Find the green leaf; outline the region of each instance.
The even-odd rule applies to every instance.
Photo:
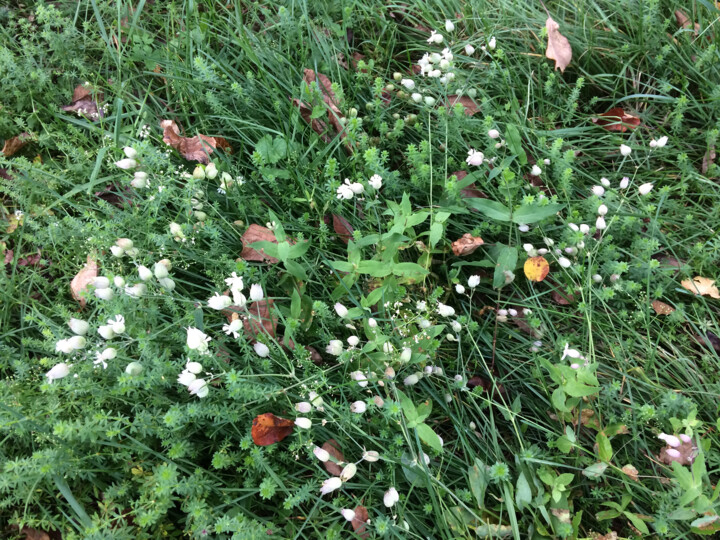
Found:
[[[647,526],[644,521],[640,519],[637,515],[627,511],[623,513],[625,516],[638,530],[644,534],[649,535],[649,530]]]
[[[336,270],[343,272],[347,272],[351,273],[355,271],[355,267],[352,263],[343,261],[329,261],[329,264]]]
[[[392,272],[392,268],[387,264],[380,261],[361,261],[358,265],[357,271],[363,274],[367,274],[373,277],[383,277],[387,276]]]
[[[559,388],[552,392],[551,399],[552,403],[555,408],[560,411],[565,412],[569,412],[570,410],[566,405],[566,395],[562,388]]]
[[[416,263],[405,262],[407,263],[397,263],[392,266],[392,274],[399,276],[419,279],[428,274],[428,271],[424,268]],[[384,269],[388,266],[383,265]]]
[[[520,164],[525,166],[527,163],[527,157],[522,145],[522,140],[519,132],[516,126],[510,124],[505,127],[505,137],[507,145],[511,152],[512,152],[518,156]]]
[[[484,499],[486,490],[488,485],[488,481],[486,467],[484,463],[478,459],[475,459],[475,463],[468,469],[470,487],[477,502],[479,508],[484,508]]]
[[[397,390],[398,394],[400,398],[400,403],[404,414],[408,422],[412,422],[416,420],[418,416],[417,410],[412,402],[409,397],[402,392],[403,391]]]
[[[281,159],[285,157],[287,150],[287,145],[284,139],[278,138],[273,139],[270,135],[266,135],[259,140],[255,148],[255,149],[262,157],[264,161],[270,164],[275,164]]]
[[[518,258],[518,253],[516,247],[506,246],[502,246],[500,249],[495,269],[493,281],[493,288],[500,288],[505,285],[506,280],[505,271],[514,271]]]
[[[292,275],[298,279],[304,281],[308,280],[308,276],[303,266],[295,261],[290,260],[286,260],[284,263],[286,270]]]
[[[588,478],[593,479],[597,479],[601,477],[604,473],[608,466],[607,463],[600,462],[592,465],[583,470],[582,474]]]
[[[294,287],[291,299],[291,304],[290,311],[291,317],[295,319],[299,319],[301,312],[301,297],[297,289]]]
[[[286,241],[282,241],[277,244],[277,258],[281,261],[285,262],[288,258],[289,253],[290,249],[290,244]]]
[[[570,397],[585,397],[593,395],[599,393],[599,387],[591,386],[581,383],[574,379],[570,379],[563,385],[563,389]]]
[[[369,307],[375,305],[379,301],[380,301],[385,291],[385,287],[378,287],[369,293],[367,297],[363,298],[361,301],[361,305],[364,307]]]
[[[508,207],[499,202],[480,198],[469,198],[464,200],[468,206],[477,210],[488,218],[504,222],[510,221],[511,217],[511,212]]]
[[[605,510],[607,511],[602,511],[597,513],[595,518],[599,521],[610,519],[613,519],[619,516],[620,514],[621,513],[616,510]]]
[[[432,448],[438,452],[442,452],[442,445],[440,439],[437,434],[433,431],[431,427],[424,423],[420,423],[416,428],[419,436],[422,441]]]
[[[530,486],[525,476],[524,472],[521,472],[517,480],[515,495],[515,502],[519,510],[523,510],[525,506],[529,505],[532,501],[532,494]]]
[[[598,454],[600,459],[605,462],[609,462],[611,460],[613,453],[612,447],[609,437],[601,432],[596,435],[596,442],[598,446]]]
[[[257,241],[250,244],[249,247],[259,251],[264,250],[265,254],[271,257],[278,258],[278,244],[268,241]]]
[[[430,244],[433,249],[438,242],[439,242],[443,235],[444,228],[441,222],[436,222],[431,225],[430,229],[429,240]]]
[[[288,257],[293,259],[298,258],[304,255],[308,250],[310,246],[311,242],[309,241],[304,241],[302,242],[298,242],[290,246]]]
[[[572,450],[573,446],[572,442],[565,436],[560,436],[556,441],[556,447],[562,452],[566,454]]]
[[[555,214],[564,207],[564,205],[556,204],[536,205],[524,205],[513,211],[512,218],[512,222],[519,224],[530,224],[539,221]]]
[[[690,525],[694,533],[705,535],[714,534],[720,532],[720,516],[716,515],[710,515],[694,520]]]
[[[429,216],[429,212],[418,212],[407,217],[405,223],[405,228],[413,227],[425,221]]]

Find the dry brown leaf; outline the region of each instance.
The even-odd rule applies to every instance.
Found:
[[[676,310],[670,305],[658,300],[654,300],[651,305],[656,314],[661,315],[669,315]]]
[[[336,214],[332,214],[333,227],[334,231],[338,234],[341,240],[347,245],[353,237],[354,228],[352,226],[346,219]]]
[[[715,281],[701,276],[697,276],[690,280],[685,280],[681,281],[681,286],[697,295],[708,296],[715,299],[720,299],[720,292],[717,286],[714,285]]]
[[[97,121],[104,116],[104,112],[103,107],[99,104],[103,99],[103,94],[100,92],[96,92],[94,97],[92,90],[82,85],[78,85],[74,90],[71,104],[67,106],[63,106],[62,110],[66,112],[75,112],[93,121]]]
[[[174,120],[161,120],[160,126],[163,130],[163,142],[177,150],[183,157],[189,161],[196,161],[203,164],[208,164],[210,160],[209,155],[219,147],[229,153],[231,148],[227,140],[221,137],[212,137],[199,134],[193,137],[181,137],[179,127]]]
[[[341,474],[343,467],[339,463],[345,463],[345,458],[343,454],[340,450],[337,440],[331,439],[322,444],[322,449],[328,452],[331,456],[337,460],[337,463],[330,460],[323,463],[324,467],[326,468],[327,472],[335,476],[339,476]]]
[[[310,125],[313,130],[318,134],[323,142],[328,143],[333,139],[328,133],[328,129],[326,123],[316,118],[315,119],[311,118],[312,112],[311,108],[303,103],[298,99],[290,99],[298,109],[304,121]]]
[[[641,122],[639,118],[626,112],[620,107],[615,107],[601,114],[597,117],[592,118],[592,122],[599,126],[600,126],[609,131],[624,133],[630,129],[634,129],[638,127]]]
[[[323,100],[328,107],[328,120],[335,130],[337,135],[338,133],[343,140],[348,136],[340,120],[343,116],[339,108],[339,102],[332,89],[330,79],[326,76],[309,69],[305,69],[303,79],[308,86],[315,82],[322,96]],[[353,151],[352,147],[346,143],[345,146],[351,153]],[[306,106],[298,101],[299,106]]]
[[[249,315],[243,318],[243,325],[247,334],[250,339],[254,340],[258,334],[268,334],[274,338],[276,334],[278,320],[272,310],[275,301],[271,299],[264,299],[247,305]]]
[[[693,24],[687,14],[681,10],[677,10],[674,12],[678,26],[684,29],[690,29],[694,27],[694,32],[697,36],[700,30],[700,26],[698,22]]]
[[[630,464],[627,464],[622,467],[622,472],[632,479],[632,480],[637,482],[638,480],[638,471],[634,466]]]
[[[16,153],[32,140],[32,136],[28,132],[24,132],[19,135],[6,140],[5,141],[1,153],[6,157],[10,157]]]
[[[460,189],[460,193],[463,198],[488,198],[487,194],[477,188],[474,182],[467,186]],[[462,180],[469,174],[465,171],[455,171],[449,176],[455,176],[458,182]],[[471,211],[477,212],[478,209],[470,208]]]
[[[24,527],[20,532],[25,535],[25,540],[50,540],[50,536],[46,532],[38,530],[28,527]]]
[[[247,261],[252,261],[273,263],[278,263],[279,260],[264,253],[262,249],[258,251],[250,246],[253,242],[266,241],[277,243],[274,233],[266,227],[255,224],[251,224],[241,238],[243,245],[243,249],[240,255],[241,258]]]
[[[706,346],[711,347],[720,354],[720,339],[717,335],[710,331],[706,331],[705,336],[698,334],[693,336],[696,341],[700,344]],[[9,251],[11,254],[12,250]]]
[[[470,255],[485,243],[481,237],[473,237],[470,233],[466,233],[460,238],[452,243],[452,251],[457,256],[463,256]]]
[[[369,538],[370,534],[366,529],[366,525],[368,521],[369,517],[367,509],[363,506],[359,505],[354,509],[355,515],[351,523],[353,529],[357,535],[364,539]]]
[[[81,307],[85,307],[86,303],[86,299],[82,297],[80,293],[87,290],[88,285],[92,283],[98,274],[98,266],[96,260],[89,254],[85,265],[72,280],[70,285],[72,297],[80,303]]]
[[[687,465],[692,463],[696,455],[697,448],[692,441],[684,442],[678,447],[674,448],[674,449],[678,451],[680,455],[676,457],[668,454],[668,451],[673,449],[672,447],[668,445],[662,449],[659,455],[659,459],[664,463],[668,465],[675,461],[682,465]]]
[[[478,105],[468,96],[448,95],[447,107],[452,108],[458,103],[464,107],[464,113],[469,116],[473,116],[479,109]]]
[[[294,421],[278,417],[271,413],[265,413],[259,415],[253,420],[251,433],[254,443],[259,446],[268,446],[276,443],[282,440],[292,433],[294,426]]]
[[[548,43],[546,53],[546,57],[555,61],[555,70],[560,68],[563,73],[565,69],[569,64],[572,58],[572,50],[570,45],[568,39],[559,32],[559,24],[549,16],[546,22],[546,26],[548,37]]]

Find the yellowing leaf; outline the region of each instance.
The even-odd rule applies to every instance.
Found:
[[[651,305],[656,314],[661,315],[668,315],[676,310],[670,305],[658,300],[654,300]]]
[[[627,464],[622,467],[622,472],[632,479],[634,481],[638,481],[638,471],[634,466],[630,464]]]
[[[572,50],[570,45],[568,39],[559,32],[559,24],[549,16],[546,22],[546,26],[548,37],[548,43],[546,53],[546,57],[555,61],[555,69],[560,68],[562,73],[569,64],[572,58]]]
[[[539,282],[543,281],[549,272],[549,263],[545,258],[541,256],[533,257],[527,259],[524,265],[524,272],[526,276],[530,281]]]
[[[697,276],[690,280],[684,280],[681,282],[681,286],[697,295],[709,296],[715,299],[720,299],[720,292],[717,286],[714,285],[715,281],[701,276]]]

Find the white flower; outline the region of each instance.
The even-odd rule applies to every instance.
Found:
[[[430,107],[434,106],[436,102],[435,98],[434,98],[430,96],[425,96],[424,99],[425,106],[426,105]]]
[[[415,87],[415,82],[411,79],[401,79],[400,84],[408,90],[413,90]]]
[[[185,236],[182,230],[182,226],[177,223],[174,222],[170,223],[169,228],[171,235],[176,238],[181,238],[179,239],[185,238]]]
[[[355,518],[355,511],[351,509],[341,509],[340,513],[346,520],[352,522]]]
[[[343,349],[343,345],[342,341],[338,340],[331,340],[326,348],[326,352],[334,356],[338,356],[342,353]]]
[[[638,189],[639,194],[643,196],[646,195],[653,189],[654,185],[651,183],[643,183]]]
[[[479,275],[473,275],[468,278],[468,285],[470,288],[474,288],[478,286],[479,285],[481,280]]]
[[[580,232],[581,232],[586,235],[589,234],[590,229],[588,225],[586,224],[581,224],[579,227]]]
[[[470,56],[474,54],[475,51],[475,47],[470,44],[466,44],[465,49],[464,48],[466,55]]]
[[[455,27],[454,23],[450,20],[446,20],[445,23],[445,28],[447,32],[453,32],[455,28]]]
[[[462,324],[457,321],[453,321],[451,324],[452,329],[456,332],[456,333],[461,331],[462,329]]]
[[[431,35],[426,42],[431,43],[435,43],[440,44],[443,42],[444,38],[442,34],[440,34],[433,30],[432,32],[431,30]]]
[[[321,461],[322,462],[326,462],[330,459],[330,455],[327,451],[320,447],[316,446],[313,449],[313,453],[317,459]]]
[[[89,329],[89,325],[86,321],[75,318],[71,318],[68,322],[68,325],[73,332],[77,335],[86,335]]]
[[[410,361],[412,357],[412,351],[413,350],[408,347],[404,347],[400,355],[400,360],[401,362],[406,363]]]
[[[678,447],[682,445],[681,440],[677,437],[673,435],[669,435],[664,433],[662,433],[657,436],[660,439],[665,441],[669,446],[674,447]]]
[[[130,183],[131,186],[137,189],[144,189],[149,187],[149,182],[148,182],[146,173],[142,173],[142,174],[146,176],[136,176],[141,173],[136,173],[136,175]]]
[[[187,337],[186,342],[188,347],[192,350],[196,350],[199,352],[206,352],[208,349],[208,343],[212,339],[200,330],[194,327],[187,327]]]
[[[319,408],[323,405],[324,401],[322,397],[319,396],[316,392],[312,391],[310,391],[308,395],[308,398],[314,407]]]
[[[677,449],[671,448],[666,450],[666,454],[671,457],[676,458],[680,458],[682,454]]]
[[[488,49],[493,50],[496,48],[496,38],[492,36],[488,43]]]
[[[167,265],[161,262],[155,262],[153,269],[154,276],[158,279],[167,278],[169,275]]]
[[[220,293],[215,293],[215,295],[208,299],[207,303],[209,308],[219,311],[225,309],[231,305],[232,300],[229,296],[223,295],[218,294]]]
[[[657,148],[662,148],[666,145],[668,141],[668,137],[666,136],[662,136],[664,137],[659,138],[656,143]]]
[[[111,360],[117,357],[117,351],[115,348],[109,347],[98,353],[98,355],[104,360]]]
[[[419,378],[417,374],[411,374],[404,379],[403,384],[406,386],[411,386],[418,383],[419,382]]]
[[[380,454],[376,451],[365,451],[363,454],[362,459],[368,462],[377,462],[380,458]]]
[[[477,166],[482,165],[484,158],[484,154],[473,149],[468,150],[468,157],[466,158],[466,162],[468,165]]]
[[[131,169],[137,167],[137,163],[134,159],[126,158],[115,162],[115,165],[119,168],[126,170]]]
[[[110,286],[110,282],[109,278],[103,276],[99,276],[94,278],[93,284],[96,289],[105,289],[109,287]]]
[[[620,146],[620,151],[621,155],[625,156],[629,156],[631,154],[632,150],[632,148],[626,145],[622,144]]]
[[[593,194],[599,197],[602,197],[605,193],[605,189],[603,186],[597,185],[592,187],[592,190],[591,188]]]
[[[125,318],[121,315],[116,315],[115,319],[109,319],[107,322],[108,326],[110,326],[115,334],[120,334],[125,332]]]
[[[125,373],[131,376],[135,376],[140,374],[143,370],[143,366],[138,362],[131,362],[126,366],[125,371]]]
[[[389,488],[384,494],[383,501],[385,506],[389,508],[395,505],[399,500],[399,495],[397,491],[394,487]]]
[[[178,377],[177,382],[185,386],[189,386],[192,382],[196,380],[196,375],[188,371],[183,370]]]
[[[165,289],[168,291],[173,291],[175,287],[175,283],[174,280],[168,277],[169,278],[162,278],[158,280],[160,285]],[[141,286],[144,287],[144,284],[140,284],[137,286]],[[144,291],[143,293],[140,294],[144,294]]]
[[[45,375],[48,379],[48,383],[49,382],[66,377],[69,373],[69,365],[63,362],[56,365],[48,371]]]
[[[264,296],[263,287],[259,284],[253,284],[250,288],[250,299],[255,302],[262,300]]]
[[[369,180],[369,182],[370,186],[377,190],[379,190],[382,186],[382,177],[377,174],[374,174]]]
[[[108,340],[109,340],[115,337],[115,333],[111,325],[103,325],[99,327],[98,328],[98,333],[103,339]]]
[[[114,285],[119,288],[123,288],[126,284],[125,280],[123,276],[114,276],[113,281]]]
[[[608,207],[604,204],[602,204],[598,209],[597,211],[598,215],[603,216],[605,216],[606,215],[608,211]]]
[[[350,406],[350,410],[354,413],[361,414],[365,412],[367,407],[366,403],[363,401],[354,401]]]
[[[366,387],[368,384],[367,376],[361,371],[355,371],[350,373],[351,378],[356,381],[357,381],[359,386],[362,387]]]
[[[349,184],[349,186],[353,193],[357,195],[364,193],[364,185],[358,182],[354,182],[354,183]]]
[[[119,246],[114,245],[110,247],[111,252],[113,256],[119,258],[124,256],[125,252],[125,250]]]
[[[211,179],[211,180],[217,177],[218,171],[215,164],[212,162],[206,166],[205,170],[205,174],[206,178]]]
[[[606,229],[607,225],[605,219],[601,214],[597,219],[596,222],[595,226],[597,230],[602,230]]]
[[[100,299],[103,300],[111,300],[114,296],[114,291],[111,289],[96,289],[95,292],[95,296]]]
[[[564,268],[568,268],[573,264],[570,260],[565,257],[559,257],[558,260],[559,265]]]
[[[625,189],[628,187],[630,179],[628,178],[630,177],[623,177],[621,180],[619,185],[620,189]]]
[[[200,398],[206,397],[209,393],[209,389],[205,380],[203,379],[195,379],[188,385],[188,389],[191,395],[196,395]]]
[[[488,131],[488,137],[490,137],[492,139],[496,139],[500,137],[500,132],[496,129],[492,129]]]
[[[308,402],[300,402],[295,404],[295,410],[300,413],[307,413],[311,411],[312,409],[312,405]]]
[[[321,490],[321,494],[324,495],[338,489],[342,486],[342,480],[338,477],[332,477],[325,480],[322,485]]]
[[[186,371],[187,371],[194,374],[198,374],[203,371],[202,370],[202,364],[198,362],[190,361],[188,361],[186,365]]]
[[[338,302],[334,306],[334,308],[339,317],[343,318],[347,316],[348,314],[348,309],[343,305]]]
[[[582,354],[577,350],[576,349],[572,349],[569,347],[569,343],[566,343],[564,348],[562,357],[561,358],[561,362],[566,357],[572,358],[575,359],[582,359],[584,358]]]
[[[142,281],[146,281],[151,279],[153,277],[153,273],[150,269],[143,265],[139,265],[137,268],[139,276]]]
[[[303,429],[307,429],[311,428],[313,422],[309,419],[304,417],[299,417],[295,419],[295,425]]]
[[[242,322],[239,318],[233,320],[228,324],[224,325],[222,329],[228,335],[233,335],[234,339],[239,337],[239,332],[243,326]]]
[[[348,184],[341,184],[337,189],[337,198],[340,199],[349,200],[353,198],[354,193]]]
[[[686,434],[680,434],[679,437],[684,443],[690,443],[692,439],[691,437]]]
[[[343,482],[347,482],[356,474],[357,470],[357,466],[353,463],[348,463],[343,469],[341,473],[340,478]]]
[[[231,291],[233,295],[233,305],[237,306],[241,308],[245,306],[247,302],[247,300],[245,296],[238,290],[236,288]]]
[[[525,243],[524,245],[523,243],[523,249],[529,254],[534,251],[535,251],[535,249],[533,245],[529,243]]]
[[[606,178],[605,177],[601,177],[600,181],[603,187],[608,188],[611,186],[611,182]]]
[[[438,314],[442,316],[449,317],[453,316],[455,315],[455,311],[453,307],[446,305],[442,303],[438,302],[437,309]]]
[[[458,294],[464,294],[465,292],[465,288],[463,285],[458,283],[458,284],[455,285],[455,289]]]
[[[55,350],[57,352],[61,352],[67,354],[71,353],[74,349],[70,344],[68,339],[62,339],[58,341],[57,340]]]
[[[123,151],[126,157],[130,159],[135,159],[139,156],[138,155],[137,151],[133,148],[128,146],[123,148]]]
[[[376,328],[378,325],[377,321],[373,318],[369,318],[368,321],[368,326],[371,328]]]
[[[423,98],[422,94],[415,92],[416,93],[412,93],[411,98],[415,103],[419,103],[421,102]]]
[[[263,343],[259,342],[256,342],[253,346],[255,351],[258,356],[263,357],[268,357],[270,353],[270,350],[268,346]]]
[[[537,165],[533,165],[531,170],[531,174],[535,176],[538,176],[542,174],[542,169],[538,166]]]

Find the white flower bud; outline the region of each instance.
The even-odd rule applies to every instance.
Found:
[[[152,279],[153,275],[152,271],[150,269],[143,265],[139,265],[137,268],[139,277],[143,281],[147,281],[151,279]]]
[[[111,300],[114,296],[114,292],[112,289],[106,288],[108,289],[96,289],[95,292],[95,296],[100,299],[103,300]]]
[[[303,429],[307,429],[311,428],[313,422],[309,419],[304,417],[299,417],[294,421],[295,425]]]
[[[131,376],[136,376],[140,374],[143,370],[143,366],[138,362],[131,362],[126,366],[125,371],[125,373]]]
[[[253,346],[255,351],[258,356],[263,357],[268,357],[270,353],[270,350],[268,346],[260,342],[256,342]]]
[[[69,373],[69,365],[63,362],[63,363],[56,364],[53,368],[48,371],[45,375],[50,383],[55,380],[65,378]]]
[[[83,320],[75,318],[71,318],[68,322],[68,325],[72,332],[73,332],[77,335],[83,336],[86,335],[89,329],[89,323]]]

